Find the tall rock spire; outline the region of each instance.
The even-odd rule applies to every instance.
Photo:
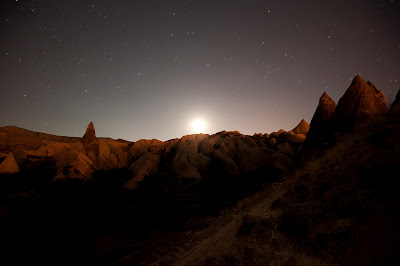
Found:
[[[91,122],[88,126],[86,132],[83,137],[81,141],[86,152],[86,154],[91,160],[95,162],[96,158],[99,154],[99,149],[97,140],[93,123]]]
[[[318,156],[319,152],[323,150],[327,143],[329,138],[329,134],[332,128],[333,116],[337,105],[325,91],[320,98],[318,106],[312,118],[307,136],[302,149],[300,155],[301,160],[305,161],[309,160]]]
[[[375,87],[371,82],[366,82],[358,74],[353,80],[350,86],[339,101],[334,116],[338,126],[350,127],[363,122],[367,120],[378,116],[387,112],[386,100],[382,92]]]
[[[337,106],[336,104],[326,92],[324,92],[320,97],[318,106],[313,116],[311,121],[310,128],[312,130],[325,127],[327,123],[332,120],[334,112],[335,112]]]

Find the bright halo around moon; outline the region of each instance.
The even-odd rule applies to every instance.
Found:
[[[206,128],[206,124],[204,120],[199,119],[192,121],[191,127],[195,134],[196,133],[204,133]]]

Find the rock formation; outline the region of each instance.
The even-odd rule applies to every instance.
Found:
[[[198,135],[193,135],[183,136],[177,148],[177,152],[174,159],[172,163],[172,169],[178,176],[183,177],[187,177],[202,178],[199,170],[207,168],[210,162],[210,158],[209,158],[203,154],[198,152],[199,145],[210,135],[200,134]]]
[[[90,179],[93,173],[98,170],[110,170],[118,168],[129,168],[132,172],[132,178],[124,184],[127,189],[135,189],[138,183],[148,176],[161,173],[180,178],[195,178],[200,179],[211,174],[217,175],[233,176],[253,174],[260,174],[267,169],[275,169],[274,173],[287,173],[294,164],[294,158],[307,133],[309,125],[303,120],[291,131],[287,132],[282,129],[270,135],[266,134],[244,135],[237,131],[223,131],[212,135],[202,134],[190,135],[164,142],[157,140],[140,140],[133,143],[127,141],[96,137],[94,126],[91,122],[82,138],[74,138],[60,137],[28,131],[29,137],[16,137],[14,143],[24,143],[30,149],[13,149],[10,153],[4,154],[0,167],[0,174],[9,174],[25,171],[36,162],[49,160],[54,161],[56,169],[55,179],[72,178]],[[27,140],[36,137],[35,146],[29,146]],[[20,132],[26,132],[21,128]]]
[[[6,173],[10,174],[28,170],[27,167],[33,163],[48,160],[54,160],[57,169],[55,179],[70,178],[77,178],[90,179],[93,172],[100,169],[107,170],[128,167],[130,159],[129,154],[123,150],[128,144],[123,141],[117,141],[109,139],[105,139],[97,140],[93,123],[90,123],[85,134],[82,139],[76,138],[61,137],[29,131],[26,131],[27,135],[15,138],[14,143],[20,143],[26,145],[29,139],[35,139],[35,145],[40,144],[36,149],[15,149],[6,157],[0,165],[0,173]],[[16,132],[23,132],[26,130],[17,129]],[[62,142],[57,142],[53,140],[62,140]],[[32,148],[32,146],[27,147]]]
[[[162,150],[164,146],[164,142],[160,141],[156,139],[148,140],[142,139],[137,141],[133,144],[129,150],[129,154],[131,155],[133,160],[139,159],[142,156],[149,152],[155,154],[159,154],[161,150]]]
[[[382,92],[375,87],[371,82],[365,82],[358,74],[353,80],[350,86],[339,101],[334,114],[334,118],[336,123],[336,127],[343,127],[348,128],[365,122],[370,119],[374,119],[378,116],[387,113],[386,100]]]
[[[316,157],[324,148],[328,144],[327,139],[332,129],[333,125],[333,119],[334,115],[337,105],[325,91],[319,99],[319,103],[310,123],[310,128],[308,134],[300,153],[300,157],[302,161],[307,161]]]
[[[45,146],[51,143],[72,143],[76,142],[80,140],[80,138],[74,137],[57,136],[40,132],[36,132],[13,126],[8,126],[4,127],[0,127],[0,152],[2,153],[9,154],[11,151],[21,149],[37,149],[40,147]]]
[[[300,134],[307,135],[308,132],[310,128],[310,126],[303,118],[300,123],[293,129],[291,131],[296,134]]]
[[[337,105],[325,91],[320,98],[319,103],[310,123],[310,130],[313,131],[319,131],[326,130],[333,118],[333,115],[336,109]]]
[[[95,132],[94,126],[92,122],[90,122],[84,135],[81,141],[88,157],[92,159],[92,161],[96,161],[96,158],[99,154],[99,148]]]
[[[303,118],[300,123],[293,129],[288,132],[283,132],[278,135],[278,138],[284,139],[286,143],[287,142],[294,144],[295,143],[300,144],[304,143],[307,134],[309,130],[310,126]]]
[[[337,106],[325,91],[321,97],[317,108],[312,118],[308,134],[301,151],[301,158],[306,161],[316,157],[322,152],[335,143],[336,139],[336,134],[340,133],[361,125],[367,121],[372,121],[387,112],[386,104],[386,100],[382,92],[375,87],[371,82],[365,82],[358,74],[353,80],[351,84],[339,101]]]
[[[390,110],[390,114],[391,113],[397,114],[400,113],[400,90],[399,90],[394,101],[391,106],[389,112]]]
[[[333,125],[333,119],[334,115],[337,105],[325,91],[319,99],[319,103],[311,121],[309,130],[307,134],[307,138],[304,144],[306,148],[311,144],[317,142],[321,142],[323,138],[331,129]]]
[[[137,182],[143,181],[143,180],[147,175],[151,174],[155,174],[159,168],[160,162],[160,157],[159,155],[148,152],[137,160],[132,163],[129,168],[133,173],[133,178],[130,180],[125,184],[125,188],[132,190],[136,188],[137,186]]]

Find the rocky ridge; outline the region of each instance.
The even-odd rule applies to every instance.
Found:
[[[378,90],[371,82],[363,80],[359,74],[353,80],[351,84],[339,101],[334,114],[335,122],[342,127],[354,126],[358,124],[374,118],[387,112],[386,99],[381,90]]]
[[[38,148],[28,145],[27,149],[16,149],[10,152],[0,165],[0,173],[15,173],[27,170],[32,161],[54,160],[57,172],[55,179],[70,178],[77,178],[90,179],[93,173],[98,170],[109,170],[117,168],[129,168],[132,172],[132,179],[124,185],[129,189],[135,189],[138,182],[142,181],[146,176],[157,174],[160,170],[167,171],[171,175],[181,178],[193,178],[202,179],[211,165],[217,163],[219,168],[228,175],[254,174],[261,169],[272,168],[283,174],[288,172],[294,165],[296,155],[305,139],[309,126],[303,119],[294,129],[288,132],[282,130],[269,134],[256,134],[252,136],[243,135],[239,132],[229,132],[223,131],[212,135],[204,134],[187,135],[181,138],[164,142],[157,140],[140,140],[134,143],[109,139],[100,139],[96,137],[94,125],[90,123],[83,138],[70,138],[62,137],[63,142],[53,142],[47,143],[38,136]],[[57,140],[57,136],[46,135],[46,138]],[[25,142],[22,138],[21,143]]]
[[[338,133],[344,133],[358,127],[362,127],[366,123],[374,121],[380,117],[387,114],[388,110],[386,106],[386,99],[381,90],[378,90],[371,82],[367,82],[358,75],[353,78],[353,80],[351,84],[339,101],[337,105],[329,96],[325,91],[320,98],[319,104],[313,116],[307,138],[303,146],[300,156],[303,161],[307,161],[317,157],[335,143]],[[395,108],[395,101],[393,109]]]
[[[147,176],[161,173],[182,178],[191,178],[200,179],[207,175],[211,166],[220,170],[225,174],[233,176],[259,173],[263,169],[273,169],[283,175],[288,173],[295,165],[299,153],[303,160],[314,158],[335,141],[335,134],[349,128],[357,126],[387,113],[386,100],[381,91],[377,89],[371,82],[365,82],[358,74],[337,105],[325,91],[320,98],[319,104],[314,114],[310,126],[304,119],[294,128],[287,132],[283,129],[269,134],[258,133],[252,136],[244,135],[236,131],[227,132],[223,131],[212,135],[204,134],[187,135],[181,138],[163,142],[155,139],[151,140],[140,140],[133,143],[128,141],[107,139],[96,137],[94,125],[90,123],[83,138],[72,138],[55,136],[12,127],[0,128],[0,144],[2,155],[4,159],[0,166],[0,173],[13,173],[25,171],[32,161],[51,160],[55,161],[57,173],[55,179],[72,177],[77,178],[90,179],[93,173],[98,170],[108,170],[122,168],[129,168],[132,172],[132,178],[124,186],[129,189],[133,189]],[[397,112],[399,100],[398,94],[390,110],[391,114]]]

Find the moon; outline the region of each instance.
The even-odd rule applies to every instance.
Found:
[[[200,119],[195,119],[197,120],[194,120],[191,124],[192,129],[194,132],[195,133],[204,133],[206,128],[206,122],[204,120]]]

